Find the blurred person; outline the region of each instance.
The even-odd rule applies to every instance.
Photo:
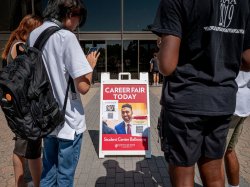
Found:
[[[204,186],[211,187],[224,187],[225,183],[223,175],[221,171],[224,152],[226,144],[226,139],[229,127],[230,117],[234,112],[236,101],[237,86],[235,79],[240,69],[245,70],[250,70],[250,48],[249,31],[250,25],[248,24],[250,9],[250,5],[249,1],[228,1],[206,0],[201,2],[197,0],[161,0],[152,29],[152,31],[160,37],[158,41],[159,52],[158,55],[160,73],[164,75],[164,81],[161,100],[162,107],[160,120],[162,147],[165,157],[169,164],[169,173],[173,187],[194,186],[194,167],[197,162],[199,169],[201,178]],[[230,16],[225,15],[225,9],[230,7]]]
[[[154,53],[154,55],[152,59],[150,61],[150,72],[153,73],[153,85],[158,86],[159,82],[159,75],[158,62],[157,53]]]
[[[28,159],[28,163],[33,182],[35,187],[39,186],[42,169],[41,154],[41,139],[36,141],[28,140],[23,139],[16,134],[14,138],[15,142],[15,145],[13,153],[13,162],[15,178],[15,186],[25,186],[24,175],[25,159]],[[26,15],[21,21],[19,25],[11,34],[9,38],[2,54],[2,58],[7,62],[7,64],[12,62],[17,55],[21,54],[23,49],[20,44],[24,44],[26,41],[31,31],[41,25],[42,21],[40,17],[32,15]]]
[[[105,121],[102,121],[102,134],[116,134],[116,132],[112,127],[111,129]]]
[[[238,86],[238,90],[236,96],[236,108],[234,114],[230,123],[230,129],[228,134],[229,142],[225,152],[224,159],[226,174],[228,181],[229,187],[239,187],[240,181],[240,168],[239,163],[235,149],[236,146],[243,129],[244,122],[246,119],[250,114],[250,80],[250,72],[246,72],[240,71],[236,79],[237,84]]]
[[[62,186],[73,187],[75,171],[77,166],[80,155],[83,133],[86,129],[85,115],[80,96],[80,94],[86,94],[90,89],[92,78],[92,73],[100,53],[96,51],[90,53],[86,57],[73,31],[80,25],[81,26],[85,23],[87,12],[86,8],[81,0],[49,0],[43,15],[45,19],[43,24],[32,32],[30,36],[29,41],[32,47],[40,34],[46,29],[51,26],[57,26],[63,28],[52,35],[51,35],[44,47],[42,53],[43,60],[50,79],[54,95],[57,100],[60,107],[63,107],[67,87],[67,83],[70,76],[73,78],[76,92],[75,94],[72,89],[69,92],[69,96],[66,107],[65,116],[65,122],[62,126],[58,126],[51,134],[44,138],[43,161],[43,168],[40,186],[43,187]]]

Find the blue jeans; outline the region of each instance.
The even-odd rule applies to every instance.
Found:
[[[79,159],[83,135],[81,134],[76,135],[74,140],[59,139],[59,138],[53,136],[49,136],[44,139],[43,162],[43,170],[40,185],[42,187],[73,187],[74,180],[74,176],[77,165]]]

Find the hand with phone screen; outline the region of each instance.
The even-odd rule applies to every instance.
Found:
[[[87,55],[88,55],[92,52],[96,52],[94,51],[98,52],[99,50],[99,48],[97,47],[92,47],[88,50]]]
[[[86,56],[87,59],[92,68],[93,70],[96,65],[98,59],[100,55],[99,48],[97,47],[91,47],[88,52]]]

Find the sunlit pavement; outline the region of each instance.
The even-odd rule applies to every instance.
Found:
[[[146,159],[141,156],[107,156],[103,159],[98,159],[99,129],[100,101],[100,86],[92,86],[90,92],[86,95],[82,97],[86,114],[87,126],[87,130],[84,134],[84,138],[80,158],[75,177],[75,186],[79,187],[108,186],[106,187],[117,186],[127,186],[132,187],[149,186],[164,186],[168,187],[171,186],[169,176],[167,172],[168,166],[164,159],[163,154],[160,149],[160,145],[158,142],[158,136],[156,127],[157,123],[157,119],[160,111],[160,107],[159,102],[161,90],[161,86],[150,86],[150,93],[151,135],[152,159]],[[0,187],[8,186],[9,187],[14,186],[14,177],[12,159],[13,143],[12,139],[13,135],[7,126],[3,113],[0,111],[1,128],[0,133]],[[241,167],[241,187],[249,187],[250,185],[250,118],[248,118],[238,144],[237,150]],[[195,178],[195,186],[202,186],[197,170]],[[29,176],[25,178],[29,181]]]

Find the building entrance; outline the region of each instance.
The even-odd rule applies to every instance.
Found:
[[[150,60],[153,56],[153,53],[158,51],[155,40],[123,40],[123,51],[121,51],[121,40],[109,40],[101,41],[80,41],[81,45],[85,53],[86,54],[90,47],[98,47],[101,54],[97,63],[93,76],[93,83],[100,82],[101,76],[101,72],[109,72],[111,79],[118,79],[118,73],[123,72],[131,72],[131,79],[139,79],[139,72],[149,72],[150,63],[149,65]],[[151,75],[148,79],[151,80]]]

